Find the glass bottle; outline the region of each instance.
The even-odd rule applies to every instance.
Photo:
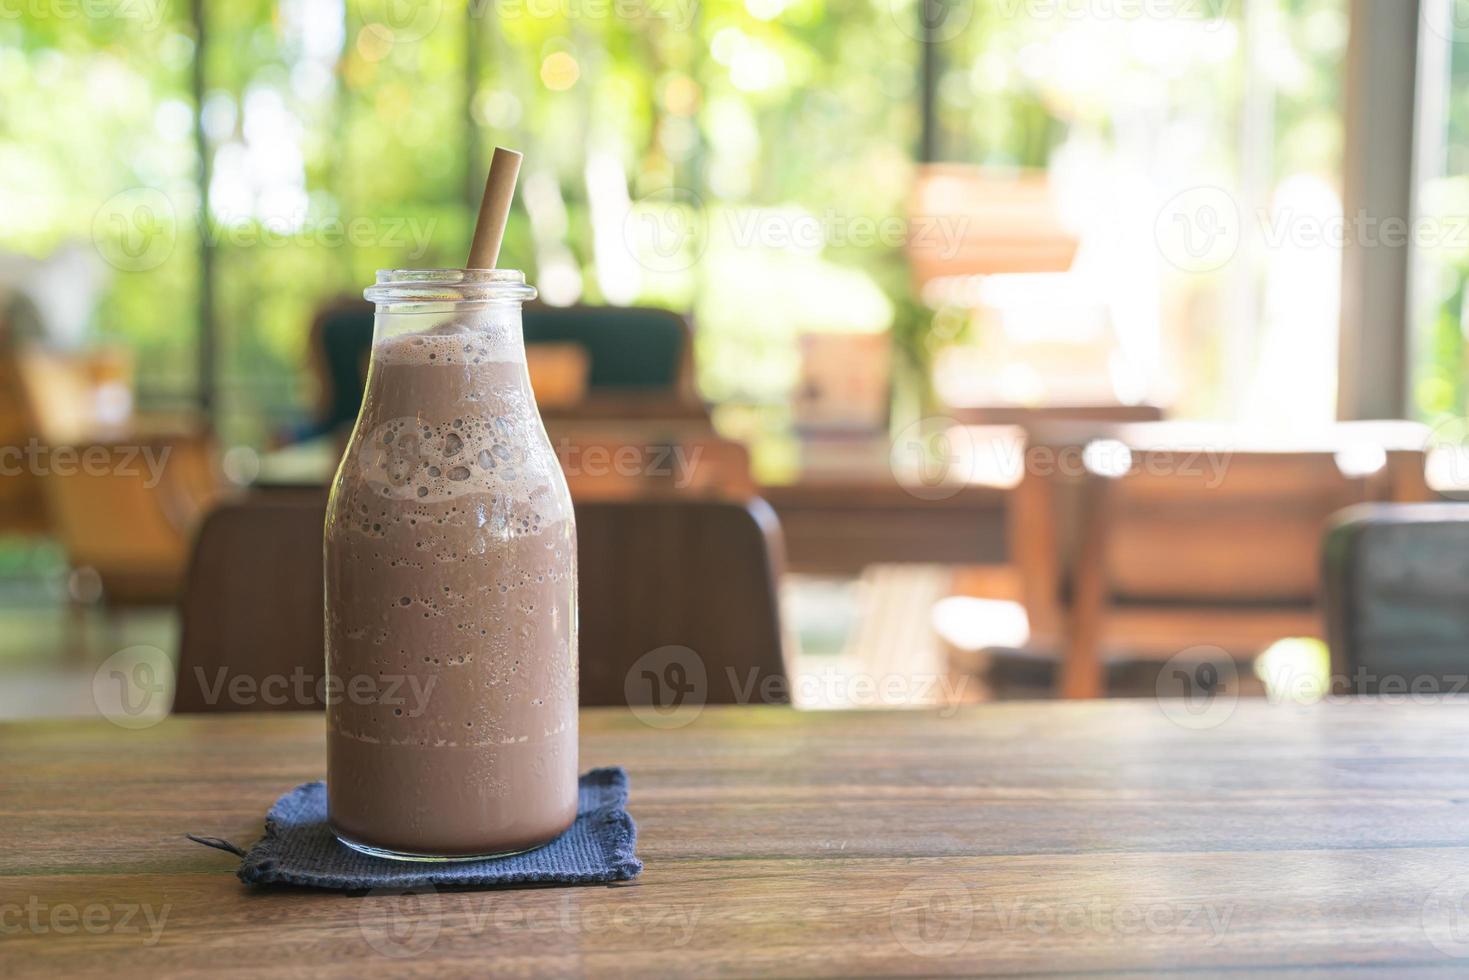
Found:
[[[325,529],[326,637],[329,821],[339,840],[363,852],[404,859],[464,859],[523,851],[550,841],[572,824],[577,807],[577,592],[574,518],[567,485],[540,417],[530,385],[521,330],[521,304],[536,294],[519,272],[504,270],[381,271],[365,295],[376,304],[374,339],[363,406],[331,489]]]

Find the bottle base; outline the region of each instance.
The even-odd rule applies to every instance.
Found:
[[[472,855],[435,855],[389,850],[355,842],[339,833],[333,832],[336,839],[350,849],[369,856],[398,861],[422,863],[446,863],[469,862],[508,857],[539,849],[549,843],[549,840],[532,846]]]

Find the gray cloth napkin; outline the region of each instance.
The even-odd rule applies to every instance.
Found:
[[[220,839],[188,835],[194,841],[243,856],[238,876],[248,884],[287,884],[338,890],[408,889],[432,886],[484,887],[538,884],[591,884],[631,879],[641,872],[642,864],[635,856],[636,826],[627,811],[628,777],[624,768],[597,768],[580,777],[578,817],[570,829],[547,845],[525,853],[479,861],[436,863],[394,861],[362,854],[340,843],[328,828],[325,784],[320,781],[305,783],[282,796],[267,815],[265,836],[247,851]]]

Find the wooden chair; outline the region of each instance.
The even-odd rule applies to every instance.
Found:
[[[669,310],[639,307],[582,306],[556,307],[533,303],[523,310],[523,328],[526,345],[573,344],[584,349],[587,358],[586,397],[574,405],[546,404],[541,408],[548,421],[557,416],[578,419],[654,419],[663,418],[708,419],[708,411],[698,396],[695,382],[692,327],[687,318]]]
[[[655,654],[672,645],[693,651],[706,679],[705,703],[733,703],[746,695],[756,701],[788,699],[777,589],[782,560],[778,525],[769,506],[757,499],[742,503],[681,498],[638,502],[577,502],[580,604],[581,702],[586,705],[657,703],[658,691],[641,676],[644,666],[655,672],[668,665]],[[320,492],[264,491],[226,504],[209,514],[197,540],[182,609],[182,630],[175,712],[311,708],[323,670],[322,533],[326,499]],[[305,705],[291,696],[286,705],[266,705],[257,696],[242,704],[212,693],[221,677],[248,676],[258,684],[269,676],[302,677]]]
[[[757,497],[746,502],[677,500],[577,504],[582,652],[581,699],[586,705],[619,705],[634,700],[627,678],[629,665],[653,649],[673,645],[690,648],[702,659],[708,683],[707,703],[724,704],[745,700],[741,691],[754,691],[754,700],[763,701],[762,684],[771,683],[785,691],[784,648],[777,590],[783,562],[779,528],[774,511]],[[634,703],[645,703],[653,692],[642,686]],[[777,694],[772,700],[788,701],[789,692]]]
[[[322,706],[317,685],[324,672],[322,544],[326,496],[320,491],[275,490],[248,495],[222,504],[206,516],[195,539],[181,604],[181,635],[173,711],[178,712],[293,710]],[[308,680],[306,704],[293,695],[276,704],[257,696],[246,702],[228,697],[228,681],[237,676],[251,677],[258,686],[268,676],[291,678],[299,672]]]
[[[1335,689],[1349,694],[1439,695],[1469,691],[1469,503],[1409,504],[1370,504],[1349,508],[1333,521],[1323,541],[1324,614]]]
[[[526,343],[573,343],[586,350],[590,364],[588,383],[593,391],[677,391],[692,383],[692,330],[686,318],[669,310],[639,307],[583,306],[557,307],[536,303],[523,310],[523,327]]]
[[[1160,423],[1103,427],[1069,425],[1032,432],[1025,473],[1011,508],[1011,547],[1021,574],[1033,633],[1063,647],[1058,693],[1068,697],[1096,697],[1103,693],[1103,653],[1109,648],[1160,660],[1189,646],[1213,644],[1247,659],[1278,638],[1323,634],[1316,601],[1319,588],[1318,551],[1320,535],[1334,513],[1353,504],[1374,501],[1422,501],[1430,497],[1424,478],[1426,429],[1409,423],[1345,423],[1307,440],[1276,439],[1223,426]]]
[[[134,366],[130,352],[117,348],[104,348],[79,352],[59,352],[36,347],[27,347],[16,352],[15,356],[22,397],[27,404],[27,417],[33,428],[31,435],[48,442],[75,442],[91,439],[119,437],[130,433],[135,419],[132,404]]]
[[[48,446],[54,460],[62,450],[78,461],[92,458],[108,461],[94,470],[81,465],[45,475],[42,481],[54,536],[62,546],[70,566],[97,574],[102,598],[108,606],[172,604],[181,591],[190,541],[204,512],[223,494],[224,480],[216,473],[212,438],[197,432],[133,437]]]
[[[49,530],[41,477],[15,459],[6,459],[7,470],[0,478],[0,534],[39,536]],[[23,385],[22,371],[16,350],[0,336],[0,447],[5,447],[8,452],[25,449],[29,441],[37,436],[37,424]]]
[[[583,402],[586,398],[590,361],[584,348],[576,343],[529,343],[525,348],[527,369],[538,408],[542,411],[559,411],[569,409]]]
[[[195,420],[133,415],[127,402],[132,363],[126,354],[115,350],[66,355],[34,349],[21,352],[16,361],[21,400],[31,439],[41,452],[39,482],[50,534],[61,544],[71,568],[95,574],[102,590],[100,598],[109,606],[174,603],[182,583],[188,548],[198,520],[224,491],[225,481],[216,469],[213,439]],[[113,394],[122,396],[121,408],[111,404]]]
[[[1009,172],[963,164],[943,163],[920,166],[908,208],[915,230],[907,249],[914,280],[920,286],[937,278],[1005,273],[1061,272],[1070,268],[1080,245],[1078,237],[1062,223],[1046,173],[1031,171]],[[949,241],[934,233],[930,223],[943,216],[958,219],[959,241]]]

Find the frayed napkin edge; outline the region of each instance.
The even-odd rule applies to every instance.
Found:
[[[626,809],[629,797],[629,777],[623,767],[598,767],[578,777],[613,793],[612,801],[578,814],[577,820],[599,820],[608,833],[603,852],[609,870],[592,873],[575,873],[549,879],[536,872],[520,871],[493,875],[444,877],[419,865],[399,869],[406,882],[398,888],[410,890],[439,886],[458,888],[494,888],[541,884],[548,885],[604,884],[636,878],[643,869],[643,862],[635,856],[637,825]],[[247,885],[279,885],[353,892],[392,890],[394,885],[380,885],[368,890],[343,882],[338,875],[297,870],[285,874],[277,870],[273,850],[277,845],[284,808],[300,794],[326,785],[319,779],[301,784],[279,796],[266,815],[265,833],[246,850],[222,839],[189,834],[184,835],[194,842],[236,854],[243,859],[235,875]],[[453,862],[443,866],[446,870],[463,866]]]

